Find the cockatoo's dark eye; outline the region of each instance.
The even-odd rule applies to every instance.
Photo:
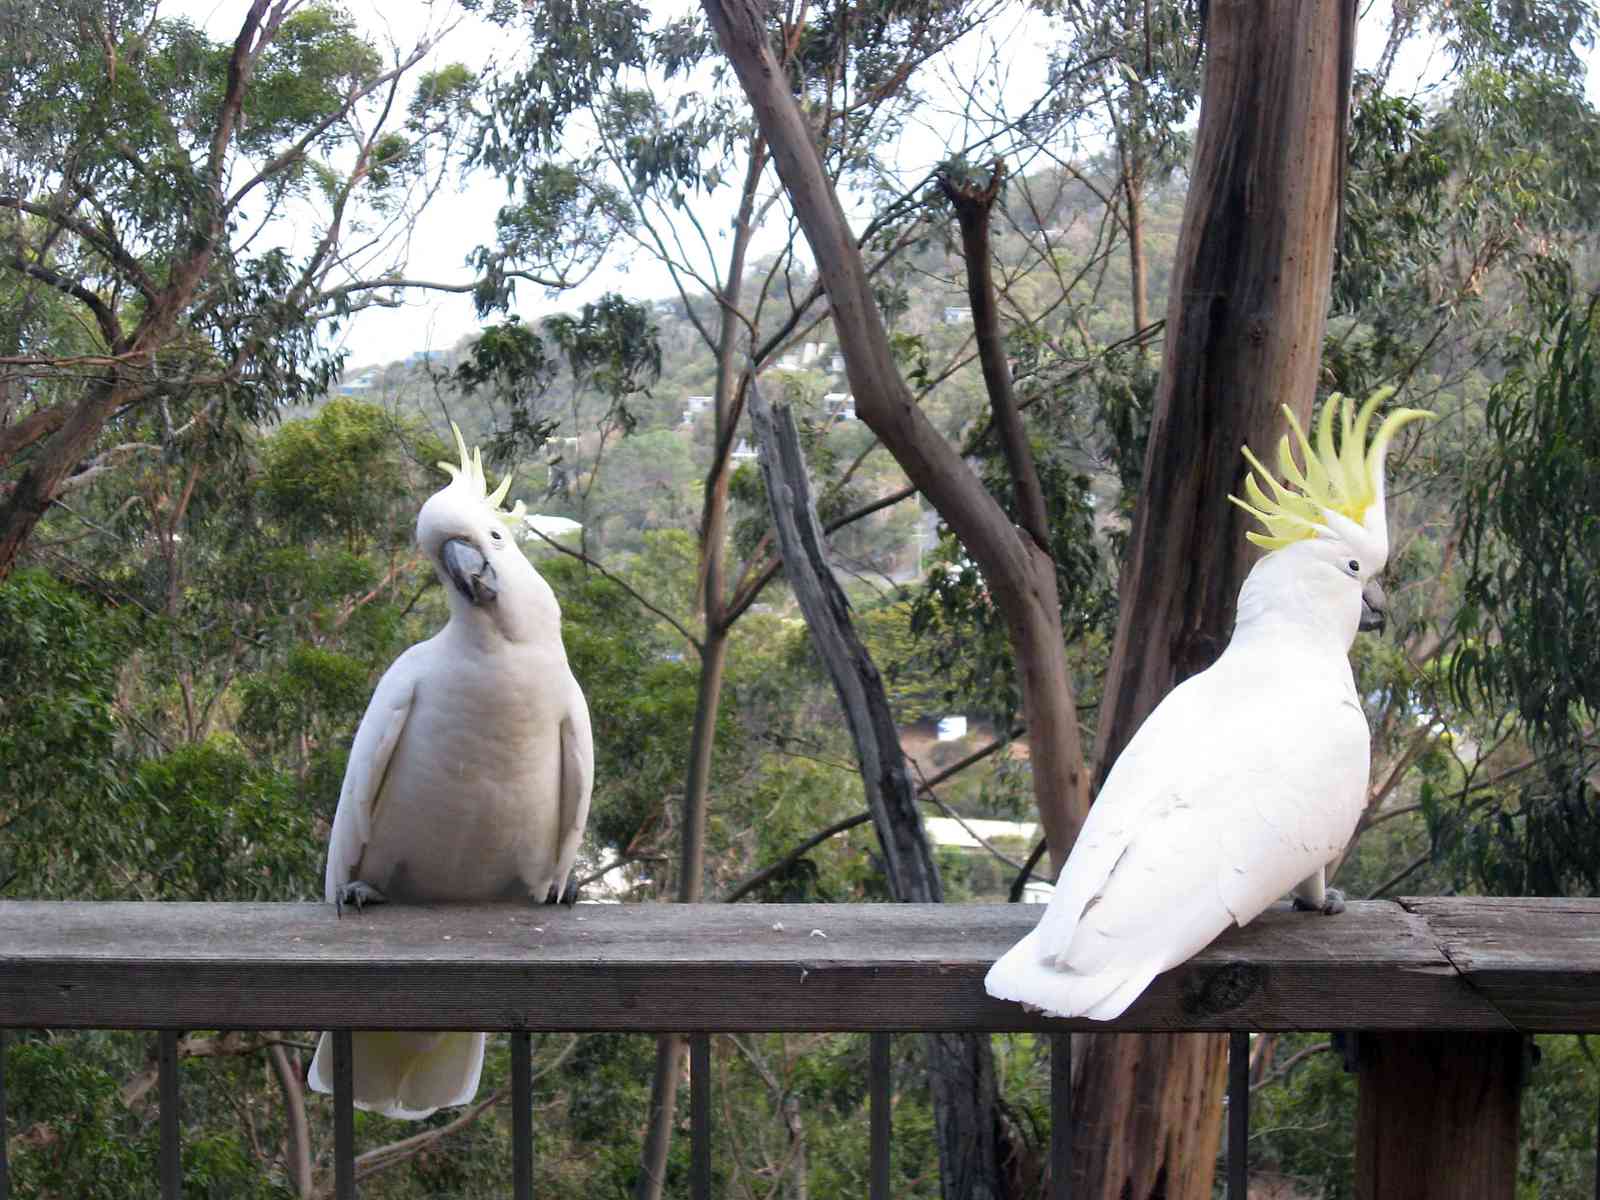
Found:
[[[1353,559],[1348,561],[1347,566],[1349,570],[1352,574],[1359,574],[1360,568],[1360,563],[1356,560]]]
[[[497,543],[502,541],[502,534],[497,530],[491,530],[490,533],[491,538]],[[1352,570],[1356,565],[1352,562]]]

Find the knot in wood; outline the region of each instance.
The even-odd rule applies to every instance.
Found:
[[[1210,968],[1192,968],[1184,972],[1180,986],[1180,1007],[1185,1014],[1200,1016],[1219,1014],[1239,1007],[1264,985],[1267,969],[1259,964],[1238,962]]]

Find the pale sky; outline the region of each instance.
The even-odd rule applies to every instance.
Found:
[[[495,211],[507,200],[504,184],[483,172],[469,179],[464,188],[452,180],[426,209],[411,236],[409,278],[465,283],[471,276],[464,259],[474,246],[492,241]],[[352,368],[399,359],[416,350],[447,349],[480,326],[468,296],[423,292],[401,309],[370,309],[354,316],[340,336]],[[373,0],[344,0],[344,6],[380,48],[391,41],[409,48],[423,31],[459,21],[432,54],[437,65],[458,61],[481,72],[496,55],[514,56],[520,48],[508,41],[507,32],[461,10],[452,2],[381,4]],[[637,299],[668,297],[675,294],[667,272],[648,254],[638,253],[599,272],[583,289],[553,300],[524,284],[517,293],[517,309],[526,320],[578,305],[613,289]],[[989,79],[991,92],[1017,96],[1032,94],[1045,73],[1048,38],[1022,27],[1029,18],[1010,18],[1009,27],[987,31],[1004,49],[1011,78],[997,79],[994,65],[961,64],[952,70],[963,79]],[[218,39],[231,39],[244,6],[240,0],[166,0],[162,12],[187,15]],[[902,141],[911,171],[933,164],[950,129],[931,126],[960,120],[953,110],[942,114],[934,103],[928,128],[908,130]],[[1357,61],[1366,65],[1378,56],[1387,30],[1387,6],[1373,2],[1364,9]],[[1422,82],[1441,73],[1444,59],[1418,46],[1394,74]],[[646,0],[655,8],[682,9],[683,0]],[[719,225],[715,211],[702,215],[711,227]],[[1588,79],[1592,99],[1597,73],[1591,70]]]

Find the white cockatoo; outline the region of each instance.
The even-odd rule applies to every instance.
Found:
[[[480,450],[470,453],[452,425],[462,464],[439,464],[453,479],[423,505],[417,521],[416,540],[442,580],[451,616],[440,633],[404,652],[381,678],[355,736],[331,832],[325,883],[326,899],[338,906],[394,901],[557,901],[566,893],[590,806],[593,757],[588,706],[565,657],[557,598],[514,541],[524,506],[501,510],[510,475],[489,495]],[[394,1117],[422,1119],[441,1107],[467,1103],[476,1093],[483,1060],[484,1033],[364,1032],[352,1036],[355,1106]],[[309,1072],[312,1089],[330,1093],[333,1076],[331,1038],[324,1033]]]
[[[1343,910],[1343,896],[1325,887],[1324,869],[1346,846],[1366,803],[1371,739],[1347,657],[1358,628],[1381,626],[1382,594],[1375,581],[1388,556],[1383,471],[1388,442],[1404,424],[1431,414],[1405,408],[1390,412],[1366,449],[1367,429],[1390,388],[1360,407],[1335,394],[1322,409],[1315,450],[1291,412],[1288,420],[1306,465],[1296,466],[1287,434],[1278,447],[1283,485],[1245,447],[1244,456],[1272,494],[1246,475],[1247,502],[1229,496],[1266,528],[1246,535],[1269,552],[1254,565],[1240,591],[1234,633],[1214,665],[1178,685],[1155,708],[1117,759],[1088,815],[1038,926],[996,962],[985,979],[988,993],[1056,1015],[1109,1020],[1123,1013],[1158,974],[1183,963],[1231,925],[1242,926],[1291,889],[1297,907],[1331,913]],[[1335,447],[1336,415],[1343,435]]]

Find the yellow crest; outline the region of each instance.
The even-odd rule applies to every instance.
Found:
[[[452,486],[466,487],[474,497],[483,501],[506,525],[517,526],[521,524],[526,511],[524,503],[520,500],[509,510],[500,507],[509,491],[513,476],[509,471],[493,492],[489,494],[482,459],[481,448],[475,448],[469,453],[458,426],[452,420],[451,427],[461,460],[460,466],[447,462],[435,464],[453,478]]]
[[[1393,395],[1396,389],[1388,386],[1373,393],[1357,411],[1352,399],[1336,392],[1324,403],[1318,423],[1315,449],[1287,405],[1283,408],[1305,464],[1304,471],[1295,463],[1289,433],[1280,440],[1277,457],[1279,468],[1288,485],[1281,484],[1246,446],[1241,449],[1252,470],[1244,482],[1248,502],[1231,495],[1227,498],[1259,521],[1267,533],[1247,532],[1247,539],[1270,551],[1310,537],[1328,525],[1324,512],[1335,512],[1369,529],[1374,515],[1381,526],[1383,515],[1370,510],[1382,505],[1384,461],[1390,439],[1407,423],[1434,415],[1424,410],[1397,408],[1382,421],[1368,448],[1366,441],[1368,427],[1379,406]],[[1338,446],[1333,443],[1336,418],[1342,430]],[[1257,475],[1273,492],[1270,498],[1260,485]]]

